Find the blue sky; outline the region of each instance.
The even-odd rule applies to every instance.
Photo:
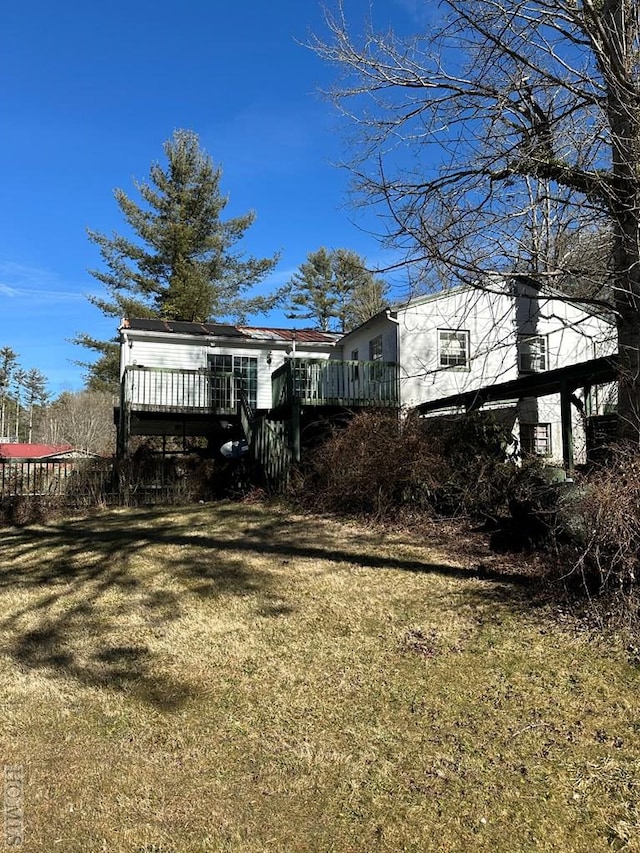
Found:
[[[222,189],[231,196],[226,212],[230,217],[254,208],[258,217],[240,245],[249,253],[260,256],[282,251],[281,261],[269,284],[276,286],[288,280],[309,252],[322,246],[345,247],[363,254],[372,266],[390,261],[373,234],[378,226],[374,216],[358,214],[348,207],[348,174],[334,165],[346,155],[339,122],[330,105],[318,95],[319,87],[330,85],[337,73],[302,45],[311,30],[323,35],[322,10],[317,0],[248,0],[228,3],[217,0],[116,0],[104,5],[68,0],[27,0],[5,4],[0,17],[0,97],[2,120],[0,149],[3,226],[0,230],[0,344],[18,351],[23,368],[37,367],[47,375],[52,395],[83,387],[83,370],[72,363],[88,354],[68,341],[81,331],[105,339],[115,334],[116,324],[87,303],[86,294],[102,292],[87,270],[100,264],[97,248],[87,240],[86,228],[108,233],[123,230],[122,216],[112,195],[117,186],[137,199],[132,179],[146,180],[151,163],[162,159],[162,145],[178,127],[192,129],[223,174]],[[345,0],[345,10],[356,22],[372,11],[377,26],[412,27],[422,0]],[[271,324],[291,324],[274,315]]]

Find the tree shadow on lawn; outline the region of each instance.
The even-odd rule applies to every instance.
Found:
[[[382,554],[375,548],[376,534],[355,533],[345,548],[345,528],[245,506],[224,506],[214,508],[136,510],[0,531],[0,593],[19,600],[0,622],[5,651],[20,665],[31,670],[52,671],[88,686],[124,691],[160,709],[174,711],[194,697],[194,687],[184,680],[159,672],[158,659],[145,643],[129,638],[122,642],[122,625],[128,618],[141,625],[145,637],[174,621],[199,601],[224,596],[253,596],[258,616],[277,619],[295,610],[295,602],[289,604],[281,576],[252,564],[266,556],[281,564],[297,558],[350,564],[363,568],[397,570],[495,582],[495,593],[519,606],[531,579],[526,576],[462,568],[456,565]],[[137,557],[146,562],[143,571],[133,565]]]
[[[203,548],[198,536],[190,540],[187,523],[181,536],[160,527],[168,512],[156,511],[103,516],[0,531],[0,595],[5,597],[0,625],[1,648],[23,668],[66,677],[86,686],[122,691],[162,710],[177,710],[196,696],[193,684],[167,673],[160,655],[146,644],[202,600],[224,596],[256,596],[262,615],[279,616],[269,574],[251,566],[225,548]]]

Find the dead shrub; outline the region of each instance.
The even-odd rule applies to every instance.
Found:
[[[635,448],[619,446],[611,449],[607,464],[593,469],[577,489],[572,505],[572,512],[581,534],[573,543],[578,555],[574,560],[569,576],[577,576],[588,591],[633,593],[637,585],[640,557],[640,455]]]
[[[441,515],[454,516],[463,515],[484,520],[494,521],[505,510],[512,482],[517,470],[509,451],[513,438],[510,427],[496,419],[490,412],[476,412],[464,416],[430,419],[423,422],[424,435],[443,461],[440,472],[441,482],[436,493],[436,509]]]
[[[512,525],[510,532],[511,544],[519,548],[531,548],[556,551],[559,544],[576,541],[581,524],[579,514],[572,505],[575,501],[576,492],[571,484],[565,481],[564,471],[545,464],[542,460],[534,458],[527,461],[515,472],[509,487],[508,501]]]
[[[117,491],[117,480],[114,473],[114,463],[109,457],[95,460],[88,460],[78,465],[78,467],[64,484],[64,494],[67,505],[74,508],[93,507],[103,507],[113,502],[113,498]]]
[[[193,502],[201,502],[226,498],[242,497],[250,488],[249,475],[244,459],[234,460],[213,459],[197,453],[164,456],[149,445],[140,445],[131,457],[115,462],[116,478],[119,483],[118,491],[123,502],[131,504],[181,504]]]
[[[392,507],[408,503],[425,507],[429,504],[429,498],[437,482],[432,473],[434,466],[429,464],[429,453],[414,421],[402,422],[394,411],[378,410],[356,414],[344,428],[333,428],[328,439],[311,453],[303,470],[293,480],[291,490],[301,502],[314,505],[326,511],[343,512],[381,516],[387,515]],[[418,444],[423,452],[417,452]]]
[[[310,455],[310,460],[293,478],[290,491],[303,505],[328,511],[371,515],[379,518],[395,516],[408,511],[450,516],[469,515],[491,516],[497,512],[498,505],[504,505],[508,479],[513,475],[513,465],[505,462],[506,429],[488,417],[476,415],[456,421],[399,417],[394,411],[378,410],[356,414],[343,428],[334,428],[328,439]]]
[[[47,500],[37,496],[19,496],[4,497],[0,501],[0,525],[9,526],[23,526],[34,524],[44,523],[50,518],[58,514],[60,510],[60,502],[53,499]]]

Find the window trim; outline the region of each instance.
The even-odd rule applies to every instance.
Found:
[[[351,350],[351,361],[353,362],[351,366],[351,380],[354,382],[358,382],[360,377],[359,363],[359,351],[357,348]]]
[[[257,356],[215,352],[208,355],[208,369],[213,376],[225,376],[230,378],[228,387],[221,386],[215,387],[215,381],[212,381],[212,390],[213,400],[216,408],[234,408],[237,404],[235,393],[235,385],[231,381],[231,377],[237,374],[241,375],[246,384],[245,391],[250,405],[255,409],[258,401],[258,390],[259,360]]]
[[[547,335],[529,334],[517,334],[517,340],[518,372],[524,374],[530,374],[544,372],[549,369],[548,346]],[[523,351],[523,345],[528,344],[533,341],[540,343],[540,352],[536,354],[530,350],[525,354]],[[534,359],[540,359],[543,364],[539,367],[533,366]],[[523,356],[526,356],[530,361],[529,366],[523,366]]]
[[[383,361],[383,338],[382,334],[380,334],[369,340],[369,361]]]
[[[520,422],[520,439],[522,454],[527,456],[544,458],[552,456],[553,452],[552,437],[552,425],[548,422]],[[547,448],[543,450],[538,450],[538,444],[540,437],[536,432],[541,429],[545,429],[544,444]],[[526,443],[529,446],[525,447],[525,437],[524,432],[530,430],[529,438]]]
[[[451,370],[466,371],[470,371],[470,330],[464,329],[456,329],[442,328],[438,330],[438,361],[440,369]],[[443,344],[445,343],[444,336],[449,336],[448,341],[457,340],[463,343],[463,351],[464,361],[450,364],[443,363],[443,359],[452,358],[452,355],[446,353]]]

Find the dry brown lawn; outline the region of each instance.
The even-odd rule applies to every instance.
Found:
[[[0,531],[0,690],[3,764],[24,767],[24,851],[176,853],[287,851],[579,851],[640,850],[640,692],[638,660],[614,637],[598,639],[540,603],[517,573],[476,572],[477,553],[450,550],[431,529],[415,534],[386,533],[261,505],[221,504],[169,510],[112,511],[93,517]]]

